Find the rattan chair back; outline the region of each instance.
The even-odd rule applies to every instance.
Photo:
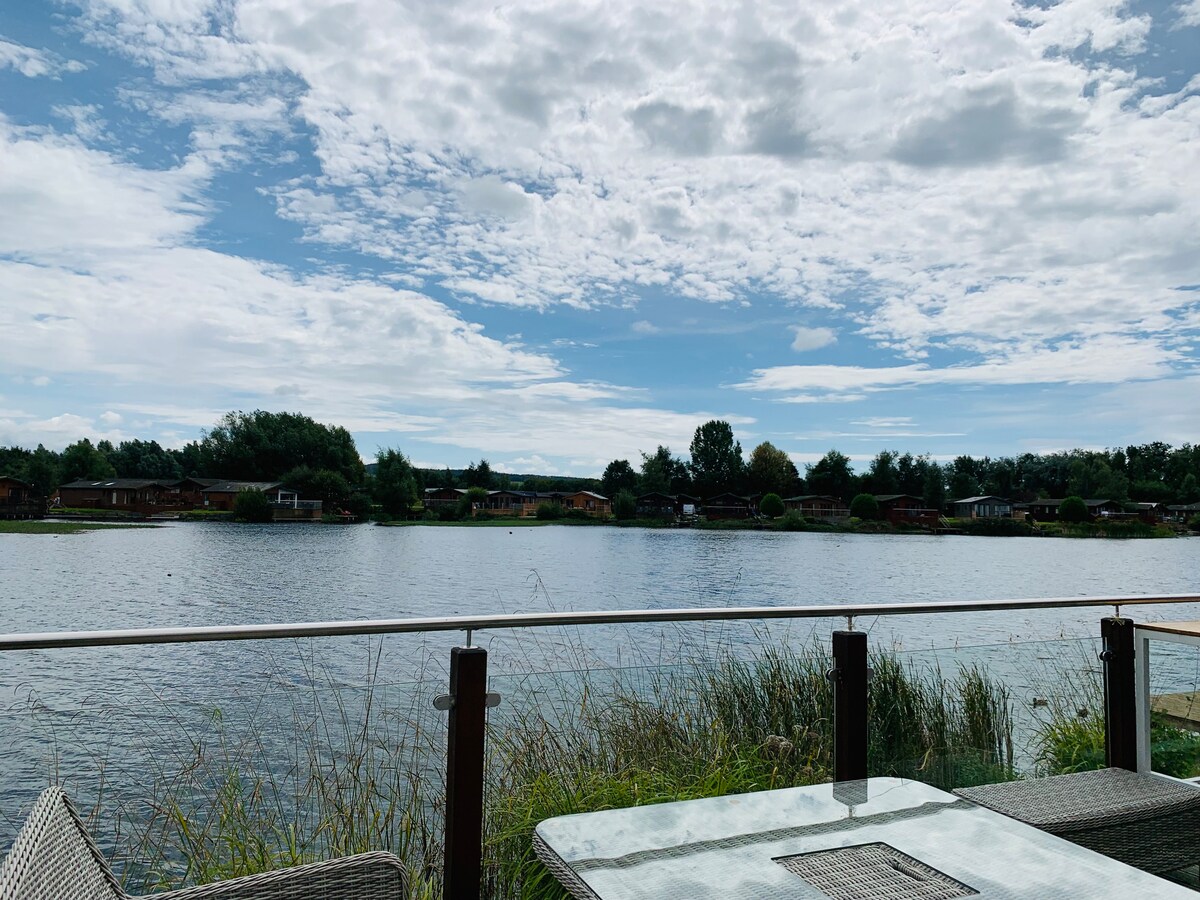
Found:
[[[120,888],[109,866],[84,828],[83,822],[63,791],[57,787],[49,787],[37,799],[25,824],[0,868],[0,900],[126,900],[127,896]]]

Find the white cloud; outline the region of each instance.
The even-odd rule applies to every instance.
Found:
[[[794,334],[794,338],[791,344],[792,349],[798,352],[803,352],[821,348],[836,342],[837,338],[835,330],[825,327],[817,327],[813,328],[801,326],[794,326],[792,330]]]
[[[1184,0],[1175,7],[1178,17],[1173,25],[1173,28],[1191,27],[1200,27],[1200,0]]]
[[[769,392],[799,392],[806,397],[838,396],[857,391],[868,392],[936,384],[973,385],[1065,384],[1103,384],[1164,378],[1173,374],[1172,364],[1183,359],[1182,352],[1126,337],[1103,335],[1095,338],[1054,345],[1011,344],[988,353],[983,362],[942,368],[921,364],[886,367],[843,366],[836,365],[784,366],[755,370],[747,381],[733,385],[737,390]]]
[[[11,68],[25,77],[32,78],[49,76],[57,77],[63,72],[79,72],[85,68],[81,63],[71,60],[64,60],[49,51],[35,49],[0,37],[0,70]]]

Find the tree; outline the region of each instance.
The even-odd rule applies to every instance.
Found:
[[[703,496],[709,497],[727,491],[734,491],[741,486],[744,470],[741,445],[735,440],[732,429],[727,421],[712,420],[697,428],[690,446],[690,472],[696,488]]]
[[[948,467],[949,492],[952,498],[957,500],[977,496],[981,493],[982,485],[982,471],[984,467],[981,462],[968,455],[963,455],[956,458]]]
[[[668,447],[659,444],[654,454],[650,455],[643,453],[639,488],[641,493],[658,492],[668,494],[680,493],[688,488],[688,471],[686,463],[673,455]]]
[[[1184,478],[1181,485],[1179,493],[1179,499],[1185,504],[1189,504],[1197,502],[1200,498],[1200,485],[1195,474],[1189,472]]]
[[[895,451],[881,450],[872,461],[867,472],[866,483],[870,492],[877,495],[884,494],[894,494],[900,492],[900,477],[897,462],[899,456]]]
[[[478,464],[472,462],[463,472],[462,481],[464,486],[468,488],[477,487],[487,491],[493,488],[494,477],[487,459],[481,458]]]
[[[855,478],[850,466],[850,461],[848,457],[836,450],[831,450],[816,463],[806,466],[806,480],[807,490],[812,493],[831,496],[843,500],[852,495]]]
[[[116,477],[116,471],[103,454],[86,437],[65,448],[60,457],[60,476],[64,483],[82,479],[93,480],[102,480]]]
[[[269,522],[273,521],[273,510],[265,493],[257,489],[241,490],[234,499],[233,509],[235,518],[243,521],[256,523]]]
[[[392,516],[406,515],[418,498],[418,492],[415,477],[409,461],[400,451],[393,449],[381,450],[377,453],[374,483],[374,498],[380,505],[383,511]]]
[[[40,443],[27,462],[23,479],[33,486],[34,491],[41,497],[45,498],[49,496],[60,483],[64,483],[66,479],[61,479],[59,458]]]
[[[795,465],[785,452],[775,447],[769,442],[763,442],[753,449],[746,472],[748,486],[753,493],[774,493],[791,496],[799,480],[799,474]]]
[[[1079,523],[1089,521],[1090,518],[1086,504],[1083,498],[1079,496],[1069,496],[1060,503],[1058,513],[1059,520],[1070,523]]]
[[[183,471],[178,459],[172,454],[164,449],[155,441],[144,441],[135,439],[121,442],[119,446],[113,449],[110,443],[107,450],[102,446],[109,442],[101,442],[97,449],[104,453],[115,470],[118,477],[169,480],[177,480],[183,477]]]
[[[852,500],[849,508],[850,516],[865,520],[875,520],[880,518],[880,510],[878,502],[874,495],[867,493],[859,493]]]
[[[485,488],[474,486],[468,489],[466,494],[458,501],[458,513],[460,519],[473,518],[477,509],[481,507],[487,500],[488,492]]]
[[[616,519],[621,520],[629,520],[635,518],[637,509],[637,504],[636,499],[632,492],[626,489],[622,489],[616,495],[612,505],[613,513]]]
[[[339,504],[351,495],[352,490],[350,485],[341,474],[328,469],[320,469],[314,470],[306,466],[301,466],[289,471],[280,479],[286,486],[299,492],[301,496],[307,499],[319,499],[327,511],[334,505]]]
[[[202,469],[208,474],[250,481],[274,481],[283,473],[299,466],[330,470],[340,474],[352,485],[362,484],[364,468],[352,437],[345,428],[320,424],[302,414],[269,412],[257,410],[252,413],[228,412],[213,429],[205,434],[201,442]]]
[[[637,489],[638,483],[638,478],[631,465],[627,460],[614,460],[607,465],[601,478],[601,492],[605,497],[615,498],[620,491],[625,490],[631,493]]]
[[[937,462],[929,462],[921,495],[927,508],[934,509],[941,511],[945,506],[946,498],[946,492],[943,468]]]
[[[760,502],[759,509],[762,514],[770,518],[776,518],[784,514],[786,508],[782,500],[778,494],[774,493],[767,493]]]

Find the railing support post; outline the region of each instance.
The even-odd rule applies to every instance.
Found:
[[[487,651],[480,647],[468,646],[451,649],[446,796],[445,855],[443,890],[445,900],[478,900],[481,888],[483,824],[484,759],[487,697]]]
[[[1137,771],[1137,708],[1135,678],[1134,622],[1129,618],[1107,617],[1101,620],[1103,678],[1105,713],[1105,760],[1107,766]]]
[[[868,738],[868,665],[867,636],[865,632],[839,630],[832,633],[833,662],[834,730],[833,778],[835,782],[855,781],[867,778]]]

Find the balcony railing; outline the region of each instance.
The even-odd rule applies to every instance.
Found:
[[[698,622],[755,622],[769,620],[844,620],[845,627],[833,632],[830,677],[833,687],[833,778],[839,782],[867,777],[867,690],[869,677],[866,632],[854,628],[857,618],[986,612],[1109,608],[1114,614],[1103,621],[1101,659],[1105,676],[1105,715],[1110,738],[1105,747],[1107,764],[1136,769],[1136,748],[1127,737],[1133,733],[1132,643],[1128,618],[1120,617],[1123,607],[1200,602],[1200,594],[957,601],[949,602],[547,612],[441,617],[33,633],[0,635],[0,654],[44,650],[192,643],[210,643],[365,635],[461,633],[466,639],[450,651],[449,690],[432,702],[449,716],[446,751],[444,897],[448,900],[480,897],[484,818],[485,738],[488,709],[499,701],[488,689],[488,652],[474,643],[475,634],[529,629]]]

